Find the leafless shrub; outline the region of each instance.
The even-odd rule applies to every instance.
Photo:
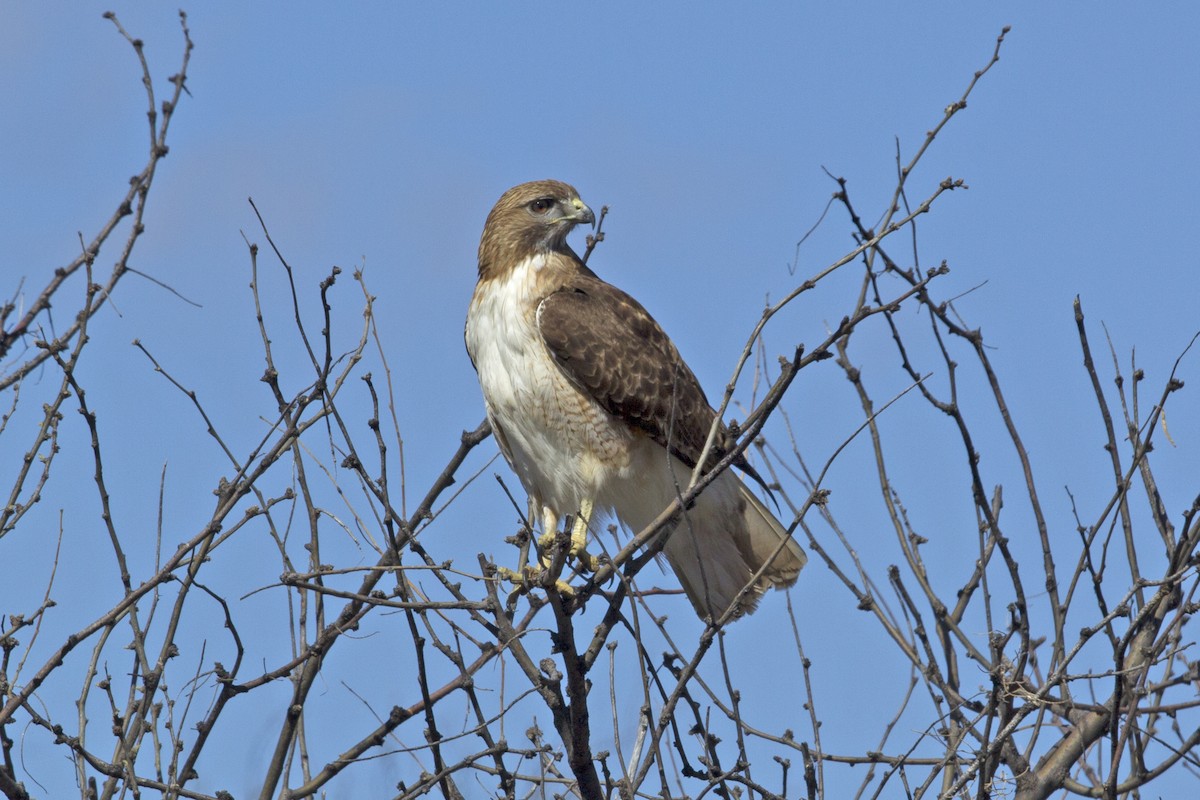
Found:
[[[847,592],[822,603],[857,607],[872,620],[879,649],[891,648],[908,666],[908,688],[897,708],[855,714],[853,747],[826,747],[822,724],[845,720],[838,700],[814,691],[801,614],[791,607],[795,649],[766,647],[749,659],[727,647],[726,620],[709,620],[695,640],[680,638],[664,611],[683,607],[644,570],[656,551],[655,536],[716,473],[702,477],[649,529],[615,540],[596,574],[533,570],[523,592],[498,579],[491,556],[457,561],[442,515],[472,478],[465,464],[490,431],[482,424],[456,438],[438,475],[406,472],[389,366],[363,273],[351,274],[361,294],[347,301],[346,276],[335,267],[313,294],[296,284],[291,267],[262,224],[272,263],[290,285],[290,330],[273,330],[260,291],[260,247],[246,242],[270,406],[257,441],[235,442],[221,433],[204,403],[142,344],[149,367],[174,384],[228,461],[226,474],[191,492],[214,495],[210,512],[175,546],[133,535],[113,515],[105,478],[110,455],[75,368],[88,346],[87,325],[126,272],[172,115],[184,89],[191,43],[184,19],[184,62],[159,110],[145,60],[151,134],[148,162],[95,238],[19,312],[16,299],[0,309],[0,386],[11,398],[1,426],[8,498],[0,514],[0,551],[10,571],[39,499],[55,476],[70,406],[85,420],[95,494],[124,592],[110,607],[96,613],[87,587],[55,587],[53,575],[6,615],[0,634],[0,794],[30,798],[22,752],[61,752],[82,797],[141,796],[225,798],[236,780],[229,754],[247,746],[247,720],[270,721],[272,744],[251,778],[260,797],[344,796],[340,780],[372,763],[392,777],[396,797],[705,797],[839,797],[858,781],[855,797],[1134,796],[1170,772],[1196,769],[1198,667],[1183,629],[1197,609],[1198,498],[1178,517],[1158,491],[1151,455],[1161,416],[1183,385],[1173,372],[1144,407],[1142,372],[1123,376],[1114,354],[1115,386],[1105,391],[1080,303],[1075,308],[1079,339],[1111,459],[1110,497],[1103,509],[1079,513],[1072,542],[1042,513],[1035,473],[982,338],[936,293],[947,266],[921,267],[915,235],[916,220],[964,182],[946,177],[908,201],[914,168],[999,56],[1001,45],[899,172],[893,199],[874,228],[864,224],[841,178],[833,196],[856,230],[855,246],[768,308],[749,338],[721,408],[730,406],[738,376],[749,365],[766,391],[740,425],[742,450],[753,446],[792,516],[792,530]],[[962,457],[956,465],[929,465],[936,481],[951,473],[971,496],[974,554],[952,574],[930,574],[923,537],[910,521],[882,414],[908,414],[879,401],[875,372],[856,364],[856,347],[889,341],[901,365],[897,379],[938,413]],[[795,443],[785,397],[797,378],[827,358],[840,369],[863,406],[860,434],[870,438],[885,515],[869,529],[844,528],[826,482],[845,445],[811,462]],[[773,368],[761,342],[779,309],[854,268],[863,276],[838,325]],[[990,396],[1023,477],[1014,489],[1034,522],[1010,521],[1001,485],[988,483],[978,450],[981,410],[963,400]],[[515,503],[490,519],[502,565],[529,562],[530,531]],[[765,730],[746,703],[799,695],[799,713],[787,730]],[[901,559],[878,573],[857,556],[890,528]],[[256,623],[239,607],[262,594],[290,621],[286,630]],[[366,658],[394,661],[395,681],[366,687],[354,668]],[[95,258],[124,224],[129,230],[112,273],[96,283]],[[70,607],[89,621],[54,642],[41,635],[48,619]],[[268,542],[278,560],[237,565],[247,539]],[[51,301],[77,309],[71,324],[56,336],[45,322]],[[279,347],[302,353],[303,374],[280,367]],[[340,683],[362,708],[335,704],[322,695]],[[912,261],[892,257],[898,234],[912,237]],[[322,328],[314,334],[302,310],[318,298]],[[349,302],[362,310],[352,327],[336,309]],[[882,660],[862,671],[895,671],[896,660]],[[76,697],[74,713],[49,695]],[[826,665],[838,654],[812,654]]]

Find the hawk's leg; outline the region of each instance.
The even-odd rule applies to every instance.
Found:
[[[566,554],[579,560],[585,571],[594,572],[600,569],[600,560],[588,552],[588,526],[592,520],[592,516],[595,506],[590,499],[584,499],[580,505],[580,511],[572,518],[571,529],[571,537]],[[549,569],[553,565],[554,541],[558,536],[558,517],[548,509],[544,513],[545,522],[542,526],[542,534],[538,538],[538,550],[541,554],[541,565]]]
[[[497,566],[497,577],[512,584],[512,588],[507,597],[508,605],[512,604],[518,596],[529,593],[535,587],[544,585],[543,580],[548,570],[552,569],[554,560],[552,556],[558,525],[558,517],[551,508],[539,506],[530,496],[528,520],[541,518],[544,533],[537,538],[538,565],[532,565],[527,562],[529,543],[527,538],[522,545],[518,569],[514,570],[506,567]],[[573,594],[573,590],[564,580],[554,580],[561,594],[568,595]]]
[[[543,532],[537,540],[539,558],[542,567],[548,568],[552,567],[555,542],[558,532],[558,518],[556,513],[549,508],[543,507],[542,512]]]
[[[542,506],[540,515],[544,532],[537,538],[537,548],[539,559],[537,566],[526,564],[524,558],[527,549],[522,549],[522,562],[518,571],[500,567],[496,569],[500,578],[514,584],[508,598],[510,604],[517,596],[527,593],[537,586],[548,586],[547,580],[551,580],[559,592],[565,596],[574,596],[574,590],[567,582],[558,577],[570,552],[559,557],[555,556],[556,537],[558,536],[558,516],[551,508]],[[537,507],[531,497],[529,519],[535,519]]]
[[[594,505],[591,499],[583,499],[579,512],[575,517],[571,533],[569,554],[577,558],[588,572],[596,572],[601,565],[600,559],[588,553],[586,547],[588,530],[594,510]]]
[[[500,578],[513,584],[508,600],[511,604],[520,594],[525,594],[538,585],[549,587],[551,582],[562,596],[573,597],[575,592],[568,582],[559,577],[567,560],[572,557],[578,560],[583,571],[596,572],[602,564],[601,560],[586,551],[588,529],[594,512],[594,502],[586,498],[581,504],[578,514],[573,515],[565,554],[558,538],[566,532],[559,532],[559,518],[553,509],[543,506],[541,510],[542,534],[537,537],[539,567],[523,564],[519,570],[497,567],[497,573]],[[534,517],[535,508],[531,498],[530,518]]]
[[[601,565],[600,559],[588,553],[586,547],[588,531],[595,504],[589,499],[583,499],[579,513],[573,516],[567,555],[577,558],[586,571],[595,572]],[[553,565],[556,540],[558,535],[557,516],[550,509],[543,509],[544,530],[538,541],[540,556],[543,567],[549,568]]]

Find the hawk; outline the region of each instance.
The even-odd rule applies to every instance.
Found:
[[[686,488],[717,417],[696,378],[662,328],[634,298],[596,276],[565,241],[577,224],[594,224],[595,216],[573,187],[555,180],[524,183],[505,192],[488,215],[478,250],[478,280],[467,312],[465,343],[478,376],[491,426],[500,450],[529,495],[531,513],[552,538],[561,519],[576,519],[571,554],[582,555],[588,524],[610,513],[635,532],[644,529]],[[755,581],[733,613],[735,617],[753,611],[761,594],[770,586],[781,588],[794,584],[807,556],[772,513],[732,471],[726,471],[704,489],[667,537],[662,551],[700,618],[724,615],[744,587]],[[706,468],[723,458],[733,439],[721,423]],[[761,482],[743,457],[733,463]]]

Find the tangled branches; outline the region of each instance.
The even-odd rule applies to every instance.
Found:
[[[301,798],[388,786],[395,796],[754,797],[963,797],[1131,796],[1177,770],[1196,770],[1198,667],[1184,628],[1197,610],[1200,497],[1172,516],[1151,457],[1166,408],[1185,387],[1173,370],[1145,408],[1145,374],[1123,375],[1114,352],[1114,389],[1106,389],[1080,302],[1074,309],[1084,366],[1104,433],[1108,499],[1065,525],[1044,509],[1036,469],[983,338],[942,294],[949,266],[922,267],[915,232],[919,220],[965,183],[952,177],[928,183],[911,205],[919,163],[999,57],[1001,44],[897,174],[896,190],[874,227],[864,223],[845,179],[834,178],[833,200],[853,225],[854,244],[768,307],[748,338],[719,407],[732,410],[749,371],[758,397],[737,427],[741,445],[693,484],[644,531],[599,533],[607,558],[596,573],[562,572],[521,594],[499,578],[497,567],[527,562],[532,532],[519,507],[488,502],[480,515],[464,509],[491,465],[486,423],[444,438],[445,455],[435,468],[406,461],[396,394],[409,388],[390,364],[364,271],[331,268],[315,289],[305,287],[259,216],[271,266],[247,236],[247,259],[266,399],[233,386],[218,407],[188,386],[178,367],[138,342],[148,368],[177,390],[178,406],[162,412],[203,430],[226,464],[206,485],[189,485],[187,512],[170,514],[159,486],[158,528],[151,536],[131,521],[107,488],[130,447],[117,448],[90,404],[80,363],[90,351],[88,324],[127,272],[170,121],[184,88],[191,42],[185,23],[183,65],[159,107],[140,43],[117,27],[139,56],[149,100],[149,158],[95,238],[18,315],[16,300],[0,308],[0,389],[10,396],[0,436],[29,442],[4,448],[8,498],[0,514],[0,560],[9,567],[0,642],[0,795],[24,799],[66,763],[80,796]],[[764,600],[788,611],[793,645],[746,638],[756,622],[694,621],[676,589],[652,568],[664,532],[702,489],[742,451],[754,456],[814,559],[794,595]],[[23,546],[54,523],[40,503],[65,481],[60,453],[91,464],[93,487],[73,486],[70,502],[96,509],[120,591],[110,604],[96,562],[91,585],[56,585],[58,564],[72,561],[84,533],[59,521],[57,555],[46,577],[22,558]],[[862,415],[835,447],[814,452],[797,420],[797,386],[838,370]],[[777,368],[767,356],[766,335],[780,336],[782,311],[849,277],[837,323],[814,342],[790,342]],[[938,422],[938,460],[906,449],[888,423],[929,411]],[[853,660],[819,634],[824,625],[864,641],[873,658]],[[82,272],[72,325],[55,335],[46,321],[51,300],[65,306]],[[915,474],[942,487],[944,501],[931,510],[908,502]],[[122,230],[126,238],[111,274],[95,283],[96,255]],[[836,469],[859,448],[874,467],[874,487],[858,469],[848,481]],[[853,673],[861,700],[822,689],[831,671]],[[1007,485],[989,468],[1002,448],[1018,467]],[[229,408],[259,420],[253,434],[228,429]],[[893,708],[871,691],[899,680],[903,688]],[[897,236],[911,236],[912,258],[895,257]],[[79,431],[63,423],[72,405],[84,421]],[[883,511],[864,518],[872,494]]]

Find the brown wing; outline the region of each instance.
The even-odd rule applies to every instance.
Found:
[[[570,278],[566,284],[540,302],[537,319],[542,337],[560,368],[579,389],[596,400],[606,411],[641,430],[693,468],[698,462],[715,415],[698,381],[662,328],[635,299],[590,273],[582,273]],[[714,450],[706,466],[714,465],[733,443],[722,424]],[[743,458],[737,464],[752,473]]]

